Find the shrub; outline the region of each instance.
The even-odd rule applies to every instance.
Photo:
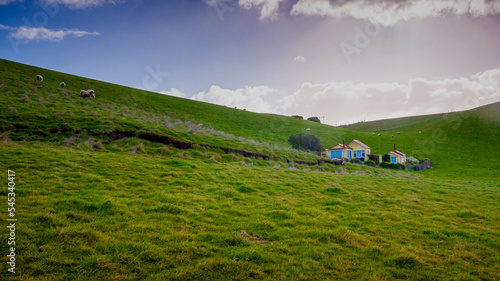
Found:
[[[318,123],[321,123],[320,119],[317,117],[311,117],[306,120],[316,122]]]
[[[395,165],[396,166],[393,168],[397,169],[404,170],[406,169],[406,166],[404,164],[398,163],[393,165]]]
[[[391,167],[391,163],[384,161],[381,163],[380,162],[380,167],[385,168],[389,168]]]
[[[379,155],[375,155],[369,154],[371,155],[368,155],[369,160],[370,160],[376,163],[379,163]]]
[[[405,170],[406,168],[407,167],[403,164],[398,163],[394,163],[382,162],[379,167],[391,169],[396,169]]]
[[[290,136],[288,141],[292,146],[294,148],[300,150],[311,151],[315,151],[319,152],[324,150],[318,138],[313,135],[308,134],[304,133],[299,133],[301,134]]]
[[[352,158],[350,161],[351,163],[360,164],[361,164],[361,161],[360,160],[356,158]]]
[[[382,156],[382,161],[384,162],[388,162],[389,164],[390,160],[390,155],[388,154],[386,154]]]
[[[375,162],[371,160],[368,160],[363,163],[368,166],[375,167],[376,165],[376,163]]]
[[[298,115],[292,115],[291,117],[302,119],[303,119],[303,117]]]

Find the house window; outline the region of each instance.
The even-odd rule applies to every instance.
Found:
[[[342,158],[342,151],[338,150],[334,150],[330,151],[330,157],[331,159],[336,158]]]
[[[353,152],[353,157],[356,158],[364,158],[366,157],[365,150],[356,150],[354,151]]]
[[[397,163],[396,158],[397,157],[391,157],[391,163]]]

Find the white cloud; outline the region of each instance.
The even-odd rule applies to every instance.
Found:
[[[290,15],[313,15],[337,17],[349,16],[355,18],[368,20],[372,22],[388,26],[396,23],[400,21],[405,21],[411,19],[421,19],[429,17],[437,17],[446,13],[452,13],[458,15],[470,14],[474,17],[493,15],[500,13],[500,1],[490,0],[352,0],[348,1],[342,0],[298,0],[291,8]],[[280,4],[286,0],[239,0],[239,6],[244,9],[260,9],[260,19],[265,20],[269,19],[274,20],[278,18]],[[204,0],[208,5],[213,6],[229,0]]]
[[[0,30],[11,30],[14,28],[0,24]]]
[[[115,4],[122,3],[125,1],[123,0],[41,0],[49,4],[53,4],[55,3],[64,5],[71,9],[84,9],[93,6],[100,6],[104,4]]]
[[[185,96],[185,94],[178,90],[174,88],[170,88],[172,89],[169,91],[161,91],[158,93],[162,94],[172,96],[184,98]]]
[[[429,114],[464,110],[490,103],[500,101],[500,68],[475,74],[467,78],[436,80],[428,80],[420,78],[410,79],[407,84],[387,83],[354,83],[350,81],[338,82],[332,82],[320,84],[305,83],[294,93],[280,100],[275,110],[286,115],[296,114],[306,116],[326,116],[326,121],[330,124],[351,123],[360,121],[390,118],[413,115]]]
[[[290,116],[295,114],[307,117],[315,116],[320,117],[325,116],[325,120],[328,124],[335,125],[353,123],[365,120],[372,120],[392,118],[407,116],[460,111],[487,104],[500,101],[500,67],[472,75],[453,79],[431,80],[420,78],[409,79],[407,83],[354,83],[350,81],[319,83],[321,84],[305,83],[292,94],[276,100],[278,90],[267,86],[246,87],[233,90],[214,85],[206,92],[200,92],[192,96],[191,99],[201,101],[264,113],[276,113]],[[183,92],[174,88],[159,93],[181,97],[187,97]]]
[[[295,15],[313,15],[337,17],[349,16],[359,19],[365,19],[372,22],[388,26],[396,23],[400,21],[405,21],[411,19],[420,19],[430,17],[436,17],[446,13],[452,13],[458,15],[469,14],[475,17],[498,14],[500,11],[500,1],[480,0],[401,0],[397,1],[393,0],[380,0],[376,1],[368,0],[355,0],[351,1],[333,0],[299,0],[292,8],[290,14]]]
[[[268,20],[266,19],[274,20],[278,18],[278,12],[280,3],[285,2],[285,0],[239,0],[239,6],[244,9],[260,8],[260,20]]]
[[[295,63],[296,62],[304,62],[307,60],[302,56],[300,55],[294,58]]]
[[[101,35],[97,32],[91,32],[83,31],[76,29],[51,30],[46,28],[40,27],[20,27],[18,28],[14,28],[16,31],[10,34],[11,37],[18,39],[22,39],[27,41],[38,40],[45,40],[49,41],[58,42],[64,39],[64,37],[70,36],[71,37],[80,37],[89,35],[96,36]]]
[[[22,3],[25,1],[23,0],[0,0],[0,5],[5,5],[16,2],[20,2]]]
[[[241,109],[245,109],[258,112],[274,112],[269,102],[265,101],[264,97],[277,92],[277,89],[271,88],[266,86],[262,86],[239,88],[235,90],[225,89],[215,85],[210,87],[209,92],[201,92],[193,96],[192,99],[231,107],[236,107]]]

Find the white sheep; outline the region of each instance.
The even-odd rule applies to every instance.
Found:
[[[375,133],[372,133],[373,136],[375,136]]]
[[[43,82],[43,77],[40,75],[36,75],[36,80],[42,82]]]
[[[421,131],[419,131],[419,134],[421,134]]]
[[[397,133],[398,134],[400,134],[399,130]]]
[[[65,88],[66,86],[65,82],[61,82],[60,85],[61,88]]]
[[[307,128],[306,131],[310,131],[310,128]]]
[[[394,135],[391,135],[391,138],[394,138]]]
[[[91,98],[89,97],[95,98],[95,94],[94,90],[88,89],[90,90],[81,90],[80,93],[81,97],[86,98]]]
[[[381,133],[379,133],[378,136],[381,136]]]

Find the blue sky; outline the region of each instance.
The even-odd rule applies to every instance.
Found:
[[[288,115],[325,116],[326,123],[335,125],[367,120],[453,111],[500,101],[500,1],[365,0],[342,1],[330,0],[189,0],[170,1],[110,0],[0,0],[0,58],[142,89],[261,112],[268,112]]]

